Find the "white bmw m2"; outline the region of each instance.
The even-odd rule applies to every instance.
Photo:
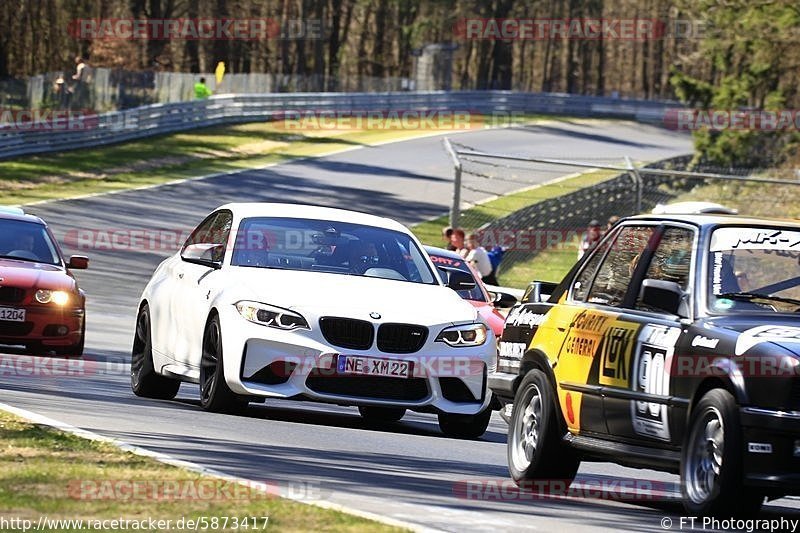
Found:
[[[372,423],[399,421],[407,410],[437,413],[441,431],[450,436],[475,439],[485,432],[491,413],[492,394],[487,388],[487,375],[494,370],[497,341],[469,303],[461,299],[454,290],[470,289],[475,282],[458,270],[437,269],[412,233],[394,220],[345,210],[289,204],[254,203],[222,205],[195,228],[180,251],[160,264],[144,290],[139,305],[131,360],[131,385],[134,393],[147,398],[174,399],[182,382],[199,383],[201,406],[208,411],[233,412],[253,401],[275,398],[309,400],[358,407],[362,416]]]

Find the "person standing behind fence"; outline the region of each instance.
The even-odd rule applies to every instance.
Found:
[[[451,244],[451,240],[453,232],[454,231],[452,227],[447,226],[442,229],[442,237],[445,243],[445,248],[450,251],[455,251],[455,247]]]
[[[72,90],[73,95],[72,102],[79,108],[84,108],[88,107],[89,94],[88,93],[88,87],[89,67],[86,61],[80,56],[76,56],[75,60],[76,66],[76,72],[72,77],[74,84]]]
[[[195,99],[205,99],[211,96],[212,92],[206,85],[206,79],[202,76],[197,83],[195,83],[194,87]]]
[[[454,228],[450,236],[450,246],[452,247],[452,251],[454,251],[459,254],[463,258],[465,258],[468,252],[465,246],[465,233],[463,229],[459,228]]]
[[[587,231],[583,234],[578,252],[578,259],[581,259],[585,253],[595,247],[602,237],[602,227],[599,221],[595,220],[592,220],[587,227]]]
[[[497,281],[494,272],[489,256],[485,248],[481,246],[478,239],[478,235],[473,233],[466,240],[466,249],[469,251],[464,259],[475,268],[481,276],[482,280],[485,284],[497,285]]]

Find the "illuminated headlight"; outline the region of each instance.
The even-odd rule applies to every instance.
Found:
[[[69,300],[69,293],[62,291],[57,291],[42,289],[36,290],[35,297],[36,301],[42,304],[53,303],[60,306],[67,304]]]
[[[470,324],[450,327],[443,330],[436,339],[437,342],[444,342],[450,346],[455,347],[463,347],[480,346],[486,341],[487,335],[486,327],[483,324],[477,323],[475,324]]]
[[[306,329],[311,329],[308,324],[305,318],[299,314],[289,310],[261,303],[249,301],[241,301],[235,304],[235,305],[242,317],[251,322],[283,330]]]

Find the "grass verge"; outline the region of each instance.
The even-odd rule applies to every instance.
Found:
[[[572,177],[544,184],[502,196],[474,206],[462,211],[461,220],[466,224],[465,231],[475,230],[487,223],[494,221],[522,208],[569,193],[577,189],[593,185],[609,179],[617,175],[617,171],[597,170],[582,173]],[[524,289],[531,280],[560,281],[577,259],[577,250],[579,243],[577,237],[574,243],[563,243],[557,247],[541,251],[530,261],[516,264],[505,270],[501,270],[499,277],[500,285]],[[438,218],[420,223],[412,227],[413,232],[426,245],[442,246],[441,229],[449,225],[448,215],[443,215]]]
[[[411,139],[436,132],[430,129],[407,129],[386,127],[379,129],[329,129],[296,131],[287,129],[282,122],[258,122],[238,125],[210,128],[153,137],[110,146],[18,158],[0,161],[0,204],[11,205],[66,198],[93,193],[108,192],[162,183],[214,173],[257,168],[302,157],[323,155],[351,147],[366,146],[389,141]],[[560,119],[556,117],[513,117],[513,123],[534,123]]]
[[[402,530],[347,514],[283,499],[224,481],[205,478],[189,471],[159,463],[153,459],[122,451],[110,444],[91,441],[46,427],[28,423],[0,410],[0,531],[21,529],[7,522],[11,519],[30,520],[34,527],[43,516],[52,521],[83,519],[85,527],[88,521],[121,519],[134,520],[172,520],[171,527],[134,528],[141,531],[186,531],[177,527],[179,519],[208,520],[208,530],[233,531],[233,517],[257,517],[254,528],[252,520],[244,530],[310,531],[385,532]],[[78,526],[51,522],[45,531],[79,531]],[[107,531],[120,531],[133,529],[129,527],[102,528]],[[221,528],[223,517],[229,517],[227,528]],[[219,520],[217,528],[212,527],[213,516]],[[268,517],[266,529],[262,517]]]

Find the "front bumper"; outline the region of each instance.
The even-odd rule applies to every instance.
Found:
[[[24,344],[37,343],[47,346],[67,346],[79,343],[83,334],[85,312],[84,308],[64,308],[44,306],[27,306],[12,305],[8,307],[20,307],[26,309],[26,321],[19,322],[0,321],[0,344]]]
[[[745,478],[748,485],[763,488],[778,495],[800,495],[800,449],[796,450],[800,444],[800,411],[780,411],[743,406],[740,410],[741,422],[744,436]]]
[[[487,386],[487,377],[495,358],[495,341],[492,333],[481,347],[453,348],[435,342],[433,333],[420,350],[411,354],[384,353],[377,350],[347,350],[328,344],[318,331],[283,331],[248,322],[232,307],[221,311],[226,382],[234,393],[270,398],[298,398],[343,405],[372,405],[402,407],[414,410],[474,415],[489,406],[492,396]],[[336,366],[339,355],[362,356],[398,361],[411,361],[414,373],[408,378],[338,374]]]

